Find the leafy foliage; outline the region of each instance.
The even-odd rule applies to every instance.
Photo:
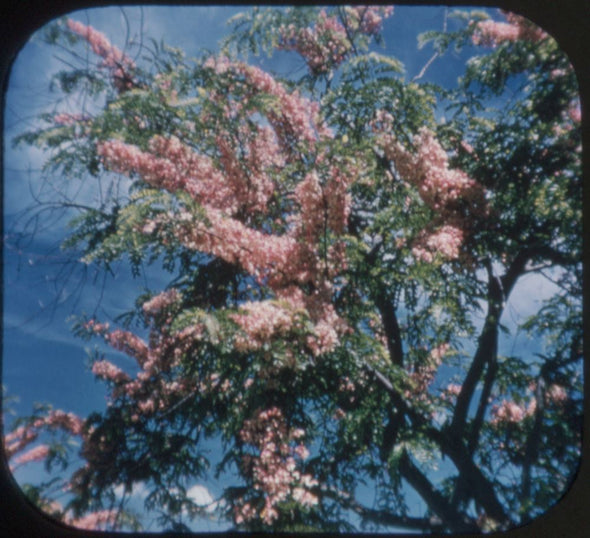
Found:
[[[81,207],[62,246],[108,272],[117,260],[127,261],[138,278],[145,266],[160,264],[170,277],[167,290],[147,290],[117,329],[90,318],[76,324],[78,335],[103,340],[89,364],[93,374],[107,386],[108,407],[81,420],[46,410],[5,436],[11,457],[56,427],[81,442],[77,461],[59,442],[48,448],[47,466],[59,463],[71,472],[69,505],[48,509],[54,482],[26,487],[32,501],[67,522],[93,521],[109,528],[136,527],[139,521],[122,507],[135,486],[146,488],[145,506],[165,529],[188,530],[187,520],[215,515],[247,530],[299,531],[403,528],[435,532],[505,529],[532,519],[558,500],[572,479],[580,456],[582,400],[580,112],[574,71],[552,38],[515,14],[498,23],[481,12],[454,13],[459,29],[420,35],[418,47],[432,45],[437,57],[449,50],[473,52],[456,89],[405,80],[401,62],[376,50],[391,8],[359,6],[329,8],[256,8],[235,18],[221,55],[187,61],[182,52],[154,41],[133,61],[93,29],[66,18],[49,28],[48,41],[80,52],[88,45],[97,58],[56,76],[60,92],[93,100],[92,111],[43,117],[44,127],[18,137],[16,141],[48,150],[47,166],[75,181],[105,180],[109,185],[97,206]],[[556,278],[559,289],[519,329],[546,339],[542,351],[503,355],[501,340],[512,336],[504,315],[524,276]],[[299,55],[307,69],[303,78],[284,80],[245,62],[245,55]],[[228,483],[222,497],[201,506],[189,494],[189,485],[214,474]],[[135,368],[118,367],[115,350],[135,360]],[[417,494],[427,508],[421,514],[409,507]],[[205,448],[211,441],[222,449],[217,461]]]

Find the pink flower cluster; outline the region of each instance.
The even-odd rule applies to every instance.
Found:
[[[567,390],[562,386],[557,384],[553,384],[548,387],[545,397],[548,400],[546,401],[558,404],[562,404],[567,401],[568,397]]]
[[[287,156],[293,152],[293,148],[297,143],[312,149],[320,136],[327,137],[332,136],[331,130],[319,119],[319,105],[302,96],[298,91],[290,92],[281,83],[277,81],[268,73],[257,67],[240,62],[232,62],[225,57],[210,57],[203,66],[213,69],[219,74],[243,77],[247,92],[246,99],[250,96],[268,95],[276,100],[276,106],[259,112],[268,119],[278,139],[280,148]],[[230,85],[238,82],[232,81]]]
[[[240,310],[245,313],[231,314],[230,318],[237,323],[245,334],[238,334],[235,338],[235,346],[238,351],[246,351],[259,349],[266,343],[277,336],[286,334],[294,328],[297,319],[298,309],[290,308],[290,305],[272,300],[267,301],[249,302],[241,305]]]
[[[581,106],[579,100],[576,100],[571,103],[568,108],[567,113],[570,119],[575,123],[579,124],[581,121]]]
[[[311,72],[315,75],[325,73],[342,63],[351,49],[351,43],[347,35],[346,30],[336,17],[330,17],[322,10],[314,27],[302,28],[297,28],[292,24],[280,27],[280,48],[287,50],[295,50],[304,58]]]
[[[443,225],[442,227],[429,234],[428,233],[423,236],[419,236],[419,238],[412,249],[412,253],[416,258],[429,263],[434,262],[435,254],[439,254],[446,259],[456,259],[460,256],[460,251],[464,238],[464,233],[462,229],[449,225]]]
[[[44,425],[54,428],[60,428],[69,432],[75,435],[81,435],[83,427],[84,421],[79,417],[73,413],[60,410],[52,410],[49,414],[38,423],[35,423],[39,426]]]
[[[53,116],[53,122],[58,125],[69,126],[74,125],[78,123],[86,121],[89,119],[88,116],[81,114],[60,113]]]
[[[292,220],[296,227],[294,231],[297,236],[313,243],[317,242],[318,236],[327,228],[339,234],[343,232],[347,222],[350,210],[351,200],[350,196],[346,191],[350,180],[336,167],[331,167],[329,176],[323,186],[316,170],[308,173],[295,189],[294,197],[300,208],[300,212]]]
[[[73,413],[67,413],[61,410],[52,410],[46,415],[40,417],[25,425],[20,426],[13,431],[7,434],[4,439],[7,458],[11,459],[14,455],[23,450],[38,438],[39,431],[44,428],[48,428],[52,429],[59,428],[72,434],[77,436],[82,435],[84,421]],[[44,454],[45,448],[36,448],[16,458],[15,463],[20,464],[43,458],[39,455]]]
[[[268,232],[265,227],[252,227],[251,213],[264,214],[277,187],[275,178],[290,157],[295,144],[306,144],[306,151],[313,151],[317,141],[333,135],[320,120],[318,104],[290,92],[263,70],[221,57],[208,59],[206,66],[227,77],[229,86],[242,85],[242,100],[236,106],[261,95],[274,97],[279,105],[257,111],[269,123],[246,121],[234,110],[228,110],[237,125],[232,132],[212,118],[218,158],[198,154],[175,137],[153,137],[146,152],[116,139],[98,144],[97,150],[106,167],[123,174],[137,174],[150,185],[173,192],[185,191],[200,204],[199,214],[179,207],[176,211],[160,215],[144,223],[142,231],[147,234],[157,233],[163,243],[178,242],[190,249],[208,253],[240,267],[270,288],[278,301],[246,305],[233,318],[243,329],[245,337],[235,339],[241,350],[258,349],[267,338],[280,337],[292,328],[297,312],[307,317],[313,326],[305,341],[314,356],[333,350],[346,326],[332,306],[332,279],[346,267],[344,243],[339,237],[346,228],[351,202],[347,189],[360,173],[351,162],[329,159],[322,153],[315,156],[316,164],[295,187],[290,197],[290,209],[278,217],[286,231],[281,235]],[[144,361],[147,350],[146,345],[129,333],[115,331],[107,337],[112,346]],[[144,307],[145,314],[155,311],[172,298],[163,295]],[[329,245],[320,246],[327,232],[337,236]],[[314,291],[303,294],[301,285],[311,285]],[[222,94],[210,97],[213,101],[222,99]]]
[[[472,40],[475,45],[494,47],[503,42],[509,41],[513,42],[521,40],[533,42],[537,42],[547,37],[547,34],[539,27],[527,19],[514,13],[509,12],[505,14],[507,21],[506,23],[498,22],[490,20],[480,21],[475,24],[475,31],[472,36]]]
[[[92,366],[92,372],[95,376],[112,382],[116,384],[125,383],[130,380],[129,376],[119,368],[107,360],[102,360],[98,361],[95,361]]]
[[[167,308],[177,303],[181,297],[180,293],[174,287],[153,297],[142,305],[144,314],[151,317],[155,316]]]
[[[118,329],[104,335],[106,341],[115,349],[135,358],[140,364],[144,364],[148,360],[149,350],[147,344],[139,337],[129,331],[125,331]]]
[[[31,449],[15,458],[11,463],[11,470],[14,470],[17,466],[25,464],[31,462],[44,460],[49,454],[50,449],[48,445],[42,444]]]
[[[98,154],[103,160],[105,166],[116,172],[124,174],[136,173],[146,182],[154,187],[163,188],[172,192],[183,190],[196,199],[217,205],[225,205],[225,201],[230,198],[232,194],[226,183],[223,176],[215,167],[211,159],[205,156],[197,155],[187,148],[174,136],[168,139],[157,136],[151,141],[150,152],[144,152],[136,146],[117,140],[111,140],[98,144],[97,149]],[[157,155],[167,155],[162,157]]]
[[[461,385],[454,383],[450,383],[443,392],[441,396],[444,400],[452,400],[458,396],[460,394],[462,387]]]
[[[230,263],[240,265],[249,273],[259,278],[264,278],[273,268],[285,265],[286,261],[296,248],[296,242],[294,238],[287,236],[277,236],[254,229],[244,224],[239,220],[228,217],[220,210],[205,206],[204,210],[207,222],[186,211],[176,214],[170,214],[168,224],[172,225],[173,233],[177,240],[188,248],[212,254]]]
[[[317,21],[313,27],[297,28],[294,23],[279,27],[280,39],[279,47],[285,50],[293,50],[297,52],[304,58],[311,73],[315,75],[326,73],[338,66],[344,61],[352,49],[354,36],[358,34],[373,35],[380,33],[383,20],[393,14],[393,6],[355,6],[357,7],[345,7],[347,30],[336,16],[329,16],[324,9],[319,14]]]
[[[496,425],[502,423],[516,424],[523,421],[527,417],[533,416],[536,410],[536,401],[533,397],[526,408],[523,404],[518,404],[513,401],[504,399],[500,404],[492,407],[492,417],[491,424]]]
[[[231,179],[232,194],[237,205],[246,207],[248,211],[266,212],[268,202],[275,191],[275,186],[269,174],[284,166],[285,162],[284,156],[279,150],[277,138],[273,130],[268,126],[257,126],[253,133],[249,133],[239,127],[235,133],[217,136],[217,144],[220,155],[219,164],[225,178]],[[236,153],[236,147],[243,147],[242,156]],[[225,204],[227,209],[229,200]]]
[[[393,136],[386,134],[381,137],[386,157],[394,162],[396,169],[404,180],[418,188],[418,192],[421,198],[436,214],[432,228],[419,235],[414,245],[413,253],[417,258],[427,261],[432,261],[437,253],[447,259],[455,259],[459,257],[461,247],[473,224],[470,218],[485,214],[486,209],[485,196],[483,187],[460,170],[449,168],[448,156],[435,138],[433,133],[424,127],[413,140],[417,151],[412,153],[405,149]],[[465,208],[469,208],[469,218],[465,214]]]
[[[348,6],[344,8],[349,19],[352,29],[368,35],[377,35],[382,29],[383,20],[393,15],[394,10],[393,6],[359,6],[352,7]]]
[[[97,331],[111,347],[126,354],[135,359],[140,369],[134,378],[109,361],[104,359],[93,363],[92,370],[96,376],[114,384],[109,398],[114,401],[122,396],[129,398],[134,409],[130,419],[135,423],[143,416],[149,416],[168,407],[195,388],[194,382],[190,383],[185,379],[180,377],[171,378],[171,374],[182,358],[195,343],[199,342],[203,334],[203,327],[196,323],[176,332],[170,333],[170,318],[161,319],[154,314],[178,300],[180,296],[176,290],[171,289],[153,298],[144,304],[144,317],[151,327],[148,343],[131,332],[118,329],[109,332],[107,327]],[[99,443],[86,440],[85,449],[89,457],[105,448]],[[199,390],[210,390],[206,384],[200,383]],[[91,328],[101,324],[88,322]]]
[[[527,405],[523,402],[519,404],[511,400],[503,399],[500,404],[493,405],[491,413],[492,415],[491,424],[495,425],[504,424],[516,424],[521,422],[527,418],[534,416],[537,408],[537,400],[533,395],[529,400]],[[545,404],[554,404],[558,406],[562,405],[568,398],[567,392],[563,386],[556,384],[552,384],[544,391],[544,398]],[[529,387],[529,391],[534,391],[537,385],[534,381]]]
[[[277,141],[271,129],[267,127],[260,127],[245,140],[236,141],[235,147],[245,144],[248,152],[244,163],[221,136],[217,139],[220,156],[218,168],[210,157],[198,154],[186,146],[176,137],[155,136],[150,143],[149,151],[142,151],[136,146],[117,140],[110,140],[97,145],[97,151],[105,166],[116,172],[125,174],[136,173],[146,182],[154,187],[163,188],[171,192],[183,190],[196,200],[232,214],[242,210],[249,212],[266,212],[269,198],[274,194],[274,185],[267,174],[284,163],[278,150]],[[248,175],[243,169],[247,165]]]
[[[13,455],[22,450],[31,443],[37,439],[38,435],[37,427],[29,426],[20,426],[5,436],[5,451],[8,459],[10,459]]]
[[[262,509],[260,503],[251,498],[247,500],[243,497],[238,499],[234,507],[234,518],[237,525],[259,518],[268,526],[279,517],[278,505],[290,498],[302,506],[315,506],[318,502],[318,498],[310,489],[319,484],[310,474],[302,474],[297,468],[297,459],[304,460],[309,456],[308,450],[300,440],[306,433],[300,429],[289,429],[281,410],[276,407],[258,411],[253,419],[246,420],[240,433],[240,437],[243,442],[256,448],[257,455],[248,455],[244,457],[244,467],[253,480],[254,491],[261,493],[265,499]]]
[[[444,343],[431,350],[424,364],[418,365],[413,372],[409,376],[411,388],[405,391],[405,398],[414,398],[425,399],[427,394],[427,389],[432,383],[441,364],[444,357],[448,352],[450,347],[448,343]]]
[[[91,47],[92,51],[103,59],[102,65],[109,70],[115,86],[118,91],[122,91],[127,90],[133,87],[133,79],[131,74],[135,68],[135,63],[119,49],[110,43],[105,35],[91,27],[68,18],[67,25],[69,30],[85,39]]]

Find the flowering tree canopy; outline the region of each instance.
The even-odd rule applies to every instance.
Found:
[[[182,530],[199,517],[217,517],[242,530],[341,531],[360,528],[456,532],[498,530],[529,522],[565,494],[580,462],[582,410],[581,238],[581,117],[575,72],[553,38],[521,15],[460,11],[448,15],[453,27],[420,35],[420,46],[433,46],[436,59],[450,49],[471,53],[463,75],[452,89],[420,82],[427,67],[413,80],[407,80],[400,61],[381,52],[381,30],[397,13],[387,6],[255,8],[235,18],[221,53],[189,59],[180,51],[154,42],[119,49],[96,29],[68,17],[55,22],[47,31],[47,41],[71,53],[68,69],[55,75],[56,86],[64,98],[38,129],[20,135],[15,142],[45,149],[47,169],[73,183],[96,184],[96,204],[68,204],[76,212],[62,246],[85,263],[108,272],[122,259],[138,276],[151,265],[167,275],[168,285],[139,296],[129,315],[116,321],[84,316],[74,325],[78,336],[96,341],[89,369],[107,388],[107,407],[84,418],[46,405],[5,430],[4,447],[13,471],[31,461],[45,461],[55,480],[26,486],[27,495],[46,513],[76,527],[110,529],[141,528],[141,516],[125,508],[134,488],[145,488],[145,513],[157,514],[160,528]],[[505,312],[525,277],[552,280],[555,291],[516,327],[507,325]],[[196,502],[188,487],[213,475],[223,478],[224,492],[206,504]],[[298,59],[304,73],[280,75],[263,68],[262,56]],[[501,343],[513,339],[515,329],[533,336],[543,346],[513,353]],[[214,441],[222,456],[213,461],[205,446]],[[56,482],[66,492],[67,502],[57,501]]]

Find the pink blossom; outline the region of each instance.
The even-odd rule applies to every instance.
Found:
[[[48,456],[50,449],[48,445],[42,444],[30,449],[26,452],[15,458],[12,464],[13,466],[22,465],[34,461],[40,461],[44,459]]]
[[[546,399],[550,402],[559,404],[563,404],[568,398],[567,392],[565,388],[561,385],[555,384],[551,384],[548,388],[546,394]]]
[[[516,423],[522,421],[525,415],[524,409],[512,401],[503,400],[500,406],[494,408],[492,412],[494,416],[491,423],[495,424],[501,422]]]
[[[84,328],[95,333],[95,334],[99,334],[104,335],[109,329],[109,323],[100,323],[93,319],[92,319],[84,324]]]
[[[336,17],[330,17],[322,9],[314,27],[297,29],[292,25],[280,27],[281,40],[280,47],[287,50],[294,50],[303,56],[310,70],[314,74],[324,73],[337,66],[345,59],[351,49],[351,45],[345,29]]]
[[[92,373],[96,376],[113,382],[114,383],[124,383],[130,380],[129,376],[119,368],[107,360],[102,360],[98,361],[95,361],[92,366]]]
[[[444,342],[431,350],[429,356],[429,362],[437,366],[440,365],[443,358],[447,353],[450,347],[449,343]]]
[[[237,524],[259,518],[268,525],[278,518],[277,506],[290,497],[303,506],[311,506],[318,503],[317,496],[309,490],[319,484],[311,475],[300,473],[294,455],[301,461],[309,456],[309,450],[301,443],[291,447],[290,440],[301,437],[304,432],[296,430],[289,430],[281,410],[277,406],[264,410],[259,410],[252,419],[246,420],[240,433],[242,441],[256,448],[258,455],[247,455],[244,460],[245,470],[250,472],[253,480],[253,490],[262,494],[264,499],[264,506],[260,512],[252,506],[251,502],[242,498],[238,500],[234,509],[234,517]]]
[[[150,316],[154,316],[158,314],[163,310],[176,303],[180,300],[180,293],[176,289],[172,288],[161,293],[153,297],[148,301],[143,304],[143,310],[145,315]]]
[[[225,211],[231,214],[245,207],[247,211],[265,211],[268,200],[274,191],[274,185],[269,179],[267,173],[269,169],[278,166],[282,161],[277,157],[270,157],[280,153],[272,145],[277,143],[272,137],[272,132],[261,128],[257,136],[253,134],[249,141],[248,165],[252,174],[247,176],[243,171],[243,165],[238,163],[237,157],[221,137],[217,140],[221,154],[221,170],[210,157],[196,153],[175,137],[165,138],[157,135],[150,141],[150,152],[143,151],[133,145],[116,140],[111,140],[98,144],[97,151],[107,168],[122,174],[138,173],[141,178],[152,186],[174,192],[181,190],[186,192],[197,201]],[[156,224],[152,221],[145,224],[145,233],[153,233]]]
[[[526,407],[522,404],[518,404],[513,401],[504,399],[499,406],[497,405],[492,408],[492,424],[507,423],[518,423],[522,421],[527,417],[534,415],[536,408],[536,400],[533,398]]]
[[[254,379],[250,378],[247,378],[244,382],[243,386],[244,386],[245,390],[246,389],[250,388],[254,383]]]
[[[106,341],[115,349],[123,352],[137,359],[140,364],[143,364],[148,358],[148,347],[143,340],[131,332],[118,329],[106,334],[105,337]]]
[[[85,421],[73,413],[60,410],[51,410],[48,415],[39,419],[34,423],[35,427],[49,426],[50,427],[59,427],[75,435],[80,435]]]
[[[351,36],[336,16],[328,16],[324,9],[319,14],[317,21],[313,27],[296,28],[294,24],[280,26],[280,49],[297,51],[305,60],[310,71],[316,75],[325,73],[341,64],[347,57],[352,49]],[[376,35],[381,29],[382,21],[393,13],[393,6],[359,6],[357,7],[346,7],[347,22],[353,34],[360,33],[367,35]]]
[[[500,43],[506,41],[517,41],[520,36],[520,28],[514,24],[498,22],[490,20],[476,22],[476,30],[472,37],[472,40],[475,45],[491,46],[495,46]]]
[[[445,394],[449,396],[457,396],[461,393],[462,386],[458,384],[450,384],[446,387],[445,392]]]
[[[295,446],[294,452],[300,459],[304,460],[308,458],[310,453],[306,446],[302,444]]]
[[[67,19],[67,26],[70,31],[86,39],[95,54],[103,58],[102,65],[110,70],[110,74],[113,79],[114,84],[118,91],[123,91],[133,87],[133,80],[131,74],[135,68],[135,63],[119,49],[116,46],[112,45],[105,35],[91,27],[71,19]]]
[[[259,348],[272,337],[278,334],[285,334],[291,330],[294,326],[297,318],[297,311],[290,309],[287,305],[283,306],[275,301],[260,301],[242,304],[240,308],[245,313],[230,315],[230,319],[236,322],[246,334],[246,338],[239,336],[236,337],[236,348],[240,350],[250,350]]]
[[[139,411],[143,414],[148,415],[153,413],[156,409],[156,405],[154,399],[150,398],[146,400],[137,401],[137,407]]]
[[[461,148],[467,153],[469,154],[473,154],[474,150],[474,148],[469,143],[464,140],[463,139],[460,143]]]
[[[480,21],[475,24],[475,31],[472,36],[472,40],[475,45],[481,45],[490,47],[494,47],[503,42],[509,41],[510,42],[521,40],[533,42],[537,42],[547,37],[547,35],[543,30],[527,19],[514,13],[505,13],[507,23],[498,22],[490,20]]]
[[[319,119],[319,105],[300,95],[298,91],[290,92],[270,75],[261,69],[241,62],[233,62],[224,57],[210,58],[203,65],[215,69],[218,74],[232,73],[244,77],[244,81],[253,95],[267,95],[275,99],[278,106],[260,111],[268,120],[278,140],[279,146],[283,152],[288,155],[293,154],[293,142],[313,148],[319,136],[331,136],[328,128]]]
[[[571,103],[569,107],[567,112],[570,119],[575,123],[580,123],[581,121],[581,108],[579,100],[575,100],[575,101]]]
[[[346,413],[343,409],[339,408],[337,408],[334,413],[333,417],[331,417],[335,420],[339,420],[343,419],[346,415]]]
[[[357,29],[361,32],[368,35],[373,35],[379,33],[382,27],[383,19],[387,18],[393,15],[394,10],[394,6],[356,6],[354,7],[346,7],[345,10],[347,14],[351,19],[353,29]]]
[[[428,262],[432,262],[435,254],[439,254],[446,259],[457,259],[459,256],[464,237],[464,232],[460,229],[450,225],[446,225],[429,234],[425,234],[419,238],[412,248],[413,255],[418,259]]]
[[[416,187],[422,200],[435,214],[432,224],[417,236],[412,252],[416,258],[431,263],[439,253],[444,259],[457,259],[460,255],[462,246],[476,223],[474,217],[484,216],[488,211],[483,187],[460,170],[450,168],[447,154],[435,138],[433,133],[424,127],[414,139],[415,153],[408,151],[392,136],[386,133],[377,134],[387,158],[393,161],[398,172],[403,179]],[[465,209],[469,209],[469,214],[465,215]]]

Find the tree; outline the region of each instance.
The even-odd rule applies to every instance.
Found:
[[[572,480],[580,459],[582,396],[580,107],[574,70],[553,39],[529,21],[509,12],[500,23],[484,12],[453,12],[454,30],[422,34],[420,44],[433,46],[436,59],[449,49],[474,51],[457,86],[451,89],[420,82],[429,63],[414,81],[406,81],[399,60],[379,53],[380,32],[393,7],[255,8],[235,18],[221,54],[187,60],[181,51],[153,42],[134,57],[112,45],[101,32],[67,17],[49,27],[47,40],[72,52],[71,68],[55,76],[61,92],[87,105],[78,113],[44,114],[45,126],[15,140],[48,149],[47,167],[73,181],[106,181],[106,195],[96,207],[78,204],[64,248],[106,272],[122,259],[139,275],[145,265],[161,264],[170,281],[165,290],[148,290],[114,329],[101,319],[81,318],[75,327],[79,336],[105,342],[92,357],[91,373],[107,385],[107,409],[83,418],[47,406],[18,421],[3,440],[13,466],[41,459],[57,474],[53,482],[27,486],[28,496],[44,510],[72,525],[118,529],[141,524],[124,506],[135,485],[147,488],[145,508],[158,514],[162,528],[187,529],[187,520],[214,512],[240,528],[252,530],[349,530],[355,526],[454,532],[505,529],[531,520],[558,500]],[[525,274],[554,279],[557,291],[519,328],[546,340],[541,352],[506,355],[500,347],[507,305]],[[306,64],[305,76],[280,78],[247,61],[247,54],[297,54]],[[214,471],[228,483],[221,499],[203,506],[190,497],[187,486]],[[212,438],[224,455],[212,470],[202,443]],[[66,507],[51,498],[57,484],[67,484],[70,497]],[[135,370],[117,365],[115,350],[135,360]],[[420,514],[407,507],[413,494],[426,506]],[[363,495],[363,484],[375,491],[369,503]],[[78,438],[79,454],[63,440]]]

